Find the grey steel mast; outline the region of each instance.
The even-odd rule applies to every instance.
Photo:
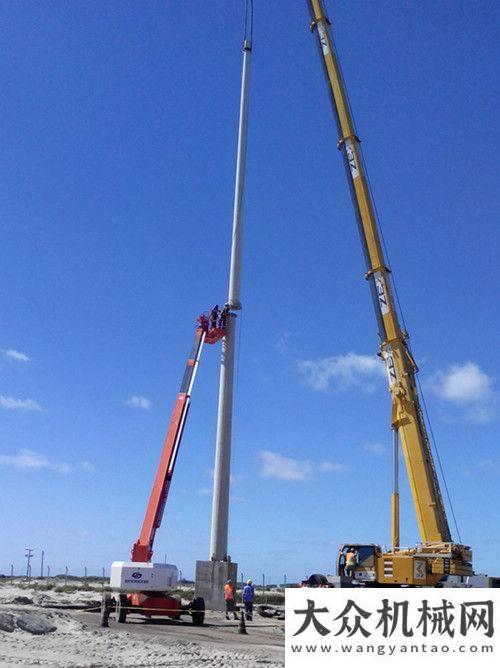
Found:
[[[240,292],[242,261],[243,209],[246,155],[249,84],[251,49],[251,32],[249,39],[246,35],[243,46],[243,57],[236,175],[234,201],[231,255],[228,298],[227,305],[229,309],[226,326],[226,334],[222,343],[216,445],[212,513],[210,558],[217,561],[228,560],[228,530],[232,426],[236,315],[233,311],[241,310]]]

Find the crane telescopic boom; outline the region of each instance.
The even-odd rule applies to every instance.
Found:
[[[339,136],[338,147],[342,153],[364,253],[367,270],[365,276],[369,282],[379,330],[381,356],[385,362],[392,404],[392,428],[400,439],[407,470],[422,543],[427,544],[446,544],[454,548],[417,389],[415,375],[418,369],[407,344],[408,333],[401,328],[395,304],[389,271],[381,242],[374,205],[369,187],[359,139],[356,132],[339,64],[330,32],[330,22],[325,14],[322,0],[308,0],[312,20],[311,30],[316,32],[320,55],[323,63]],[[397,493],[393,502],[393,548],[398,548]]]

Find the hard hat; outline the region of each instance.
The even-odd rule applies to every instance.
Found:
[[[230,580],[229,578],[226,583],[227,584],[231,584],[232,582],[231,578]]]
[[[250,579],[248,579],[247,582],[248,585],[251,585],[252,584],[252,580]]]

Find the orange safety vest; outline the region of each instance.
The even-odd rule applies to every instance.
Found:
[[[227,600],[233,600],[234,598],[234,587],[230,584],[226,584],[224,587],[224,599]]]
[[[356,554],[353,552],[348,552],[346,555],[346,565],[349,566],[355,566],[356,564]]]

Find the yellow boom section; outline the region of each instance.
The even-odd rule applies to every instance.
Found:
[[[408,474],[422,542],[451,542],[451,536],[415,382],[416,366],[406,344],[407,333],[401,329],[395,307],[389,276],[390,272],[386,265],[372,200],[367,181],[360,144],[355,129],[349,106],[338,60],[336,56],[327,18],[321,0],[308,0],[312,19],[311,29],[317,34],[319,48],[325,71],[339,133],[338,148],[342,151],[364,251],[367,268],[366,278],[369,280],[379,328],[381,355],[385,362],[392,401],[392,428],[398,430]]]

